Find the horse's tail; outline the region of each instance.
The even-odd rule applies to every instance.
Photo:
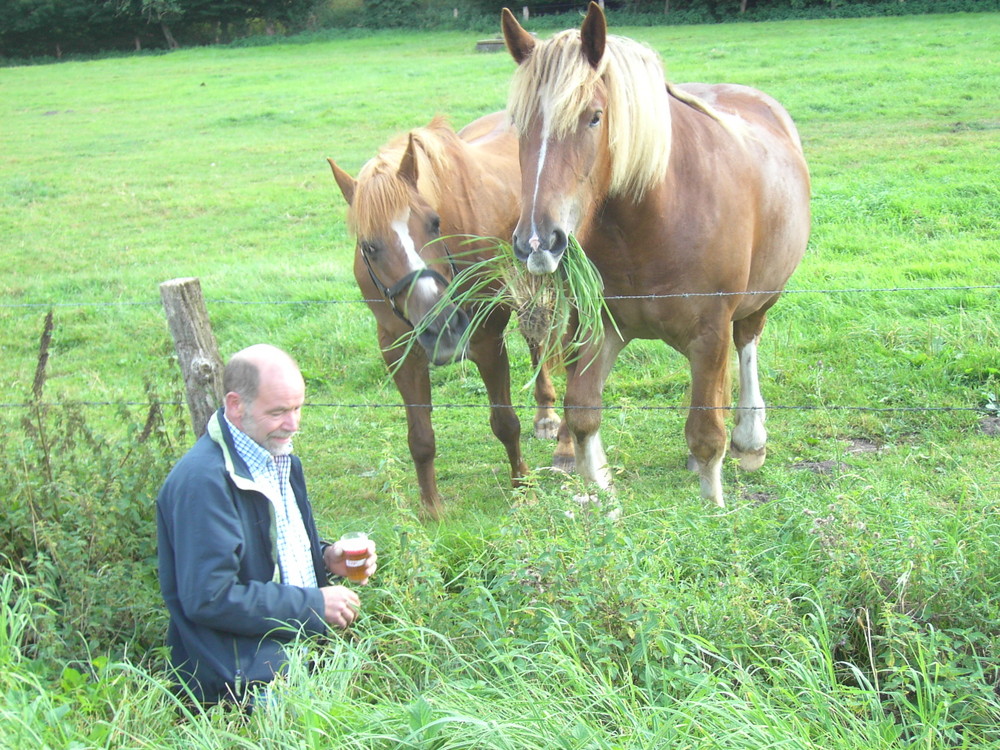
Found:
[[[714,120],[718,123],[741,144],[745,144],[745,134],[742,130],[737,128],[731,118],[724,117],[718,110],[703,99],[666,81],[666,89],[668,94],[682,103]]]

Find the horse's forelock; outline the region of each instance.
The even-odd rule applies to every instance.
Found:
[[[579,31],[568,30],[536,45],[530,56],[518,67],[512,82],[508,103],[508,110],[517,129],[524,130],[540,114],[543,106],[553,117],[549,124],[554,136],[563,136],[575,126],[579,116],[591,99],[600,80],[604,65],[602,60],[601,69],[595,70],[583,56]]]
[[[396,152],[397,159],[387,159],[385,153],[380,154],[366,164],[358,175],[355,195],[348,216],[349,229],[359,237],[375,237],[404,213],[409,204],[409,190],[407,184],[398,176],[399,158],[402,152]]]
[[[564,136],[576,126],[580,115],[591,100],[598,85],[604,85],[608,100],[606,116],[612,161],[610,193],[631,195],[637,199],[665,175],[670,149],[670,113],[662,64],[655,52],[646,46],[623,37],[608,36],[605,52],[597,69],[591,66],[582,52],[579,30],[568,30],[537,44],[529,57],[517,68],[511,85],[508,108],[516,128],[523,131],[545,106],[550,116],[551,134],[556,137]]]

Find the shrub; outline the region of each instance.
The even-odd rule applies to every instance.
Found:
[[[140,412],[127,405],[118,405],[114,418],[93,417],[94,410],[70,401],[55,407],[42,402],[46,343],[44,339],[32,400],[24,406],[19,418],[14,407],[2,412],[5,435],[18,436],[0,458],[0,559],[33,582],[24,595],[36,600],[36,628],[21,636],[27,656],[60,663],[79,653],[81,639],[86,650],[101,653],[128,650],[141,654],[162,643],[165,623],[156,574],[155,495],[187,433],[184,411],[165,412],[154,390],[148,389],[148,405]]]

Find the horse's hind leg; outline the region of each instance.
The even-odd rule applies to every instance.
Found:
[[[539,439],[554,439],[558,437],[561,420],[558,414],[554,409],[556,394],[551,378],[548,363],[541,360],[540,350],[537,344],[529,342],[533,371],[537,373],[534,384],[534,390],[535,402],[537,406],[534,419],[534,436]]]
[[[767,432],[764,425],[766,416],[765,405],[760,389],[758,369],[758,344],[766,317],[766,311],[762,310],[733,324],[733,337],[739,361],[739,400],[734,415],[734,426],[731,439],[731,453],[740,459],[740,467],[745,470],[755,470],[761,467],[766,457]]]

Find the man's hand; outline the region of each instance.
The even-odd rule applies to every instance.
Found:
[[[324,618],[327,623],[341,629],[347,628],[356,618],[360,607],[360,599],[355,592],[342,585],[320,587],[324,602]]]
[[[339,541],[326,547],[324,554],[324,561],[329,572],[334,575],[342,577],[347,577],[347,567],[345,561],[343,547]],[[364,578],[356,583],[363,585],[367,584],[369,578],[376,572],[377,564],[376,546],[374,540],[368,540],[369,555],[366,561]]]

